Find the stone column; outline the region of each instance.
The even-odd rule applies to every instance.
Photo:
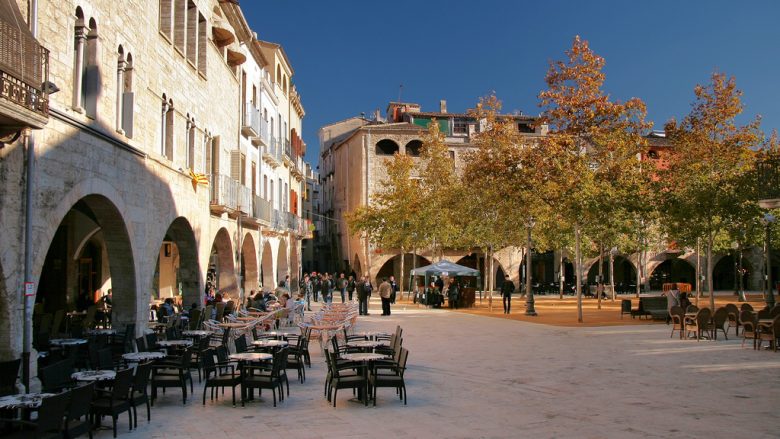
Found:
[[[84,50],[87,37],[86,29],[83,25],[76,28],[75,37],[75,45],[76,55],[74,73],[73,102],[73,109],[79,113],[84,113],[82,98],[82,85],[84,69]]]
[[[125,133],[122,127],[123,109],[124,74],[127,64],[125,60],[118,60],[117,77],[116,104],[116,131],[121,134]]]

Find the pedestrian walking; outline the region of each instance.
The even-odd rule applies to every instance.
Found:
[[[341,272],[337,281],[337,288],[339,289],[341,298],[341,302],[344,303],[346,294],[347,284],[348,283],[344,273],[345,272]]]
[[[359,315],[369,315],[368,310],[368,302],[372,290],[372,286],[368,278],[364,276],[357,285],[356,289],[357,291],[357,296],[359,304]]]
[[[347,282],[347,288],[348,298],[350,302],[353,301],[353,295],[355,291],[356,287],[356,282],[354,276],[350,275]]]
[[[397,292],[399,287],[394,278],[395,277],[391,275],[389,279],[389,282],[391,286],[392,290],[390,297],[390,302],[391,304],[395,304]]]
[[[501,287],[501,291],[503,304],[504,314],[510,314],[511,308],[511,297],[513,292],[515,288],[513,283],[507,274]]]

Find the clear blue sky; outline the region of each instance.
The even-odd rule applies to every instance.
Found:
[[[738,87],[744,91],[745,120],[761,114],[765,133],[780,127],[780,1],[764,0],[741,2],[715,0],[591,1],[483,1],[263,0],[241,0],[246,20],[262,39],[283,44],[295,71],[294,79],[306,110],[303,131],[308,161],[316,166],[319,149],[317,130],[326,124],[379,108],[383,113],[389,101],[398,99],[399,84],[403,84],[402,101],[421,103],[423,110],[437,111],[439,99],[447,99],[449,112],[460,112],[474,105],[478,98],[495,91],[504,103],[504,111],[521,110],[527,114],[539,113],[537,93],[544,88],[544,77],[550,60],[562,59],[575,34],[590,42],[591,48],[606,59],[606,89],[615,99],[642,98],[648,105],[648,118],[660,129],[670,117],[683,117],[690,109],[695,84],[708,82],[710,74],[716,70],[736,77]]]

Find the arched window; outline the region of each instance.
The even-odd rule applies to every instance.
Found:
[[[75,13],[75,26],[74,31],[75,43],[74,47],[73,96],[73,108],[78,112],[83,112],[84,98],[83,82],[84,78],[85,63],[86,43],[88,28],[87,30],[82,9],[77,7]]]
[[[395,142],[389,139],[384,139],[377,142],[375,150],[375,155],[392,155],[399,151],[399,145]]]
[[[275,80],[276,83],[281,85],[281,69],[279,65],[277,65],[276,75]]]
[[[422,146],[422,142],[419,140],[412,140],[406,144],[405,149],[407,155],[415,157],[419,157]]]
[[[283,90],[286,95],[288,93],[287,82],[287,77],[285,74],[283,77]]]
[[[83,107],[87,116],[94,119],[97,114],[97,108],[98,96],[100,89],[100,82],[98,62],[99,61],[98,46],[98,30],[96,22],[93,17],[89,22],[89,33],[87,34],[85,67],[83,75],[82,85],[83,95]]]
[[[174,144],[174,108],[172,99],[167,99],[165,94],[163,94],[161,130],[161,148],[160,153],[173,162]]]
[[[133,115],[132,71],[132,55],[128,53],[125,57],[123,46],[119,45],[117,52],[118,59],[117,64],[116,115],[116,128],[119,133],[124,135],[129,138],[132,138]]]

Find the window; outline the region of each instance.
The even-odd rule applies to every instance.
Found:
[[[186,167],[189,169],[195,169],[195,155],[196,133],[196,128],[195,119],[188,115],[187,126],[187,144]]]
[[[132,55],[128,53],[125,58],[123,48],[120,44],[118,51],[117,82],[116,117],[116,128],[118,132],[122,133],[129,138],[133,138],[133,111],[134,95],[132,89],[133,62]]]
[[[406,150],[406,154],[413,157],[419,157],[420,155],[420,151],[422,147],[422,142],[419,140],[413,140],[408,143],[407,144],[405,148]]]
[[[280,65],[277,65],[275,81],[275,83],[279,84],[281,87],[281,70]]]
[[[160,0],[159,3],[160,12],[159,17],[159,30],[167,39],[171,40],[172,16],[172,4],[173,0]]]
[[[84,90],[82,89],[84,77],[85,61],[85,50],[87,34],[87,29],[85,25],[83,12],[80,7],[76,7],[76,19],[74,31],[75,40],[74,51],[74,58],[73,85],[74,89],[73,96],[73,108],[78,112],[83,112]]]
[[[189,0],[187,4],[186,19],[186,57],[188,61],[192,66],[197,68],[198,62],[198,24],[199,26],[197,9],[192,0]]]
[[[161,148],[159,152],[169,160],[173,161],[174,141],[174,113],[173,100],[171,99],[166,100],[166,96],[163,94],[162,111]]]
[[[179,50],[180,53],[185,54],[186,26],[186,17],[187,7],[186,0],[174,0],[174,9],[173,13],[174,17],[173,26],[173,37],[174,47]]]
[[[98,66],[98,32],[97,25],[94,19],[90,19],[89,24],[89,31],[86,42],[86,59],[84,65],[83,82],[82,80],[83,108],[87,116],[94,119],[97,114],[97,108],[98,96],[100,89],[100,72]]]
[[[278,177],[278,183],[277,188],[278,186],[278,191],[279,209],[282,209],[283,207],[284,200],[283,191],[282,179]]]
[[[375,152],[376,155],[392,155],[399,151],[399,147],[397,143],[389,139],[384,139],[379,141],[376,145]]]
[[[456,134],[467,134],[468,132],[468,120],[463,118],[456,118],[454,119],[453,128],[453,133]]]
[[[267,175],[264,175],[263,178],[263,189],[262,187],[263,193],[263,199],[268,199],[268,180]]]
[[[270,204],[272,209],[275,209],[274,202],[274,182],[272,178],[270,180],[270,192],[269,190],[270,198]]]
[[[199,172],[204,173],[204,174],[210,172],[209,168],[211,159],[210,154],[210,146],[211,138],[209,131],[204,131],[202,144],[201,157],[203,158],[201,162],[202,166],[199,168]]]
[[[257,182],[257,166],[255,161],[251,161],[251,189],[252,197],[254,198],[257,194],[256,184]]]
[[[534,133],[534,129],[533,128],[530,124],[526,123],[519,123],[517,124],[519,133]]]
[[[289,196],[288,183],[284,182],[284,189],[283,193],[284,199],[284,209],[283,209],[285,212],[288,211],[289,201]]]
[[[197,52],[197,64],[198,72],[205,77],[207,73],[207,55],[206,48],[208,31],[207,22],[204,16],[199,13],[198,16],[198,32],[197,43],[198,47]]]

